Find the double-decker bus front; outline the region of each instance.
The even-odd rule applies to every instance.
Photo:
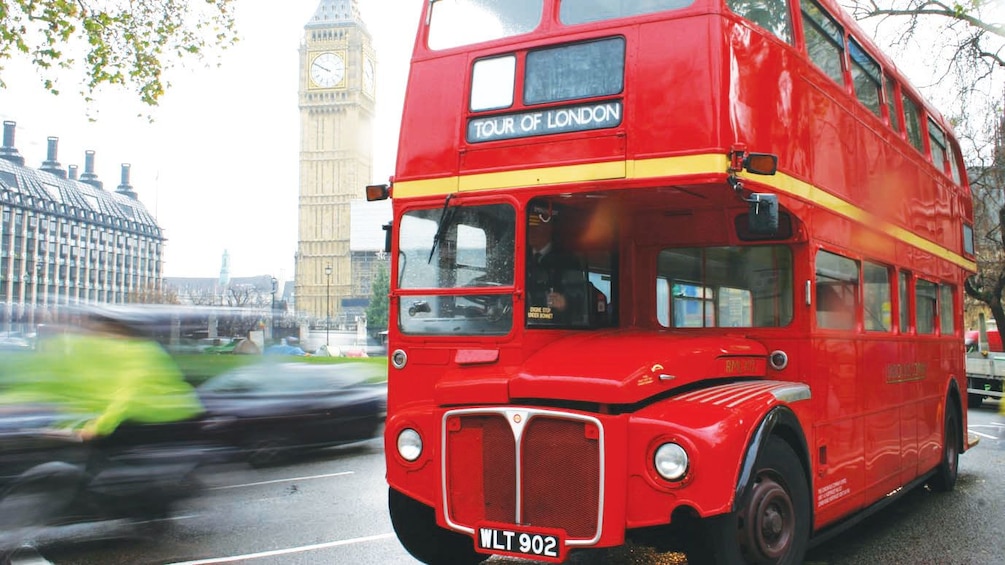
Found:
[[[368,198],[393,197],[388,409],[385,437],[390,514],[396,533],[410,554],[427,563],[477,563],[493,553],[561,563],[573,549],[618,546],[630,537],[685,550],[692,561],[800,563],[810,538],[903,487],[923,481],[951,489],[959,453],[965,449],[960,289],[973,258],[964,243],[971,209],[957,172],[958,150],[934,113],[926,131],[942,133],[944,172],[910,147],[901,116],[896,140],[847,118],[870,112],[812,63],[814,49],[800,48],[822,3],[767,0],[730,8],[720,0],[430,0],[419,24],[403,114],[396,173],[390,186],[368,186]],[[856,183],[884,183],[886,197],[859,192]],[[851,79],[847,55],[837,67]],[[849,31],[828,40],[851,43]]]

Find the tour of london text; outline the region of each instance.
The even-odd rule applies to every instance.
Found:
[[[622,105],[620,101],[609,101],[604,103],[557,108],[542,111],[503,115],[472,119],[468,122],[467,135],[468,142],[473,143],[517,138],[615,127],[621,124],[622,116]]]

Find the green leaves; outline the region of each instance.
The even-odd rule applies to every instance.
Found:
[[[192,58],[200,59],[211,49],[223,49],[235,43],[237,38],[232,7],[237,0],[206,0],[199,2],[182,0],[0,0],[0,62],[24,55],[39,69],[42,85],[57,95],[57,71],[69,68],[80,73],[81,93],[88,101],[102,85],[115,85],[135,92],[143,103],[155,106],[165,91],[164,72]],[[3,81],[3,66],[0,66],[0,87],[6,86]]]

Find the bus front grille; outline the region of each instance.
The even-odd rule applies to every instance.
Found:
[[[601,423],[592,417],[541,410],[493,409],[476,410],[449,411],[444,418],[443,488],[447,522],[460,529],[470,530],[483,521],[534,527],[563,529],[570,540],[596,540],[600,535],[603,494],[603,436]]]

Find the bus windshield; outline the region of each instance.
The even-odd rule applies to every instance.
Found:
[[[439,50],[473,44],[527,33],[537,28],[541,21],[543,10],[543,0],[433,0],[430,14],[428,44],[430,49]]]
[[[514,279],[514,240],[516,216],[514,208],[506,203],[475,206],[451,206],[448,201],[443,207],[409,211],[403,215],[400,223],[398,265],[398,285],[400,289],[458,289],[453,293],[409,294],[401,298],[398,316],[399,327],[405,334],[500,335],[507,334],[512,326],[512,292],[484,294],[484,288],[512,287]]]
[[[577,24],[649,14],[663,11],[680,9],[692,5],[694,0],[563,0],[560,9],[560,20],[567,25]]]

